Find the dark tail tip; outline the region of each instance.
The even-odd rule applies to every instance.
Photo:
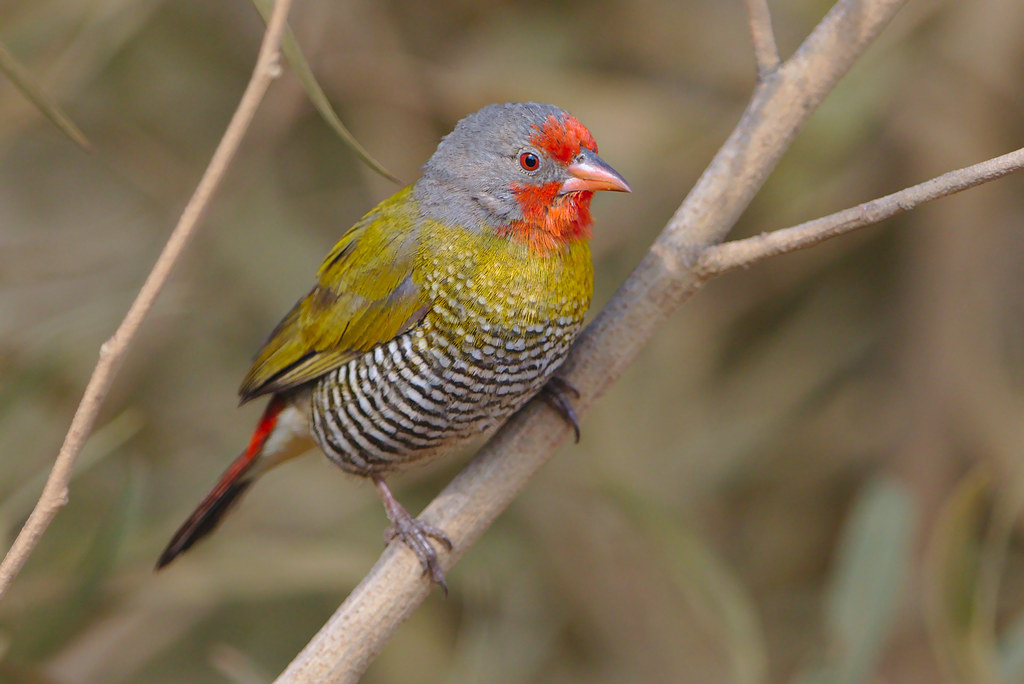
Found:
[[[223,489],[218,487],[203,500],[192,514],[176,532],[158,560],[155,569],[159,570],[167,565],[187,550],[196,542],[212,532],[253,481],[252,478],[231,482]]]

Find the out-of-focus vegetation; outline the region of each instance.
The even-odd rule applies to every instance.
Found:
[[[927,206],[886,224],[716,280],[678,313],[584,423],[582,442],[556,457],[449,576],[450,597],[434,592],[370,668],[366,682],[927,682],[945,676],[971,682],[1024,680],[1024,561],[1020,533],[1024,445],[1024,179],[1012,178]],[[314,111],[297,80],[288,73],[273,86],[225,188],[124,366],[73,483],[70,500],[0,607],[0,682],[259,682],[278,673],[374,562],[386,522],[373,490],[312,455],[265,478],[217,534],[160,575],[151,568],[168,537],[246,440],[260,407],[236,408],[235,389],[262,337],[310,283],[318,263],[345,227],[397,188],[361,164]],[[10,0],[0,5],[0,40],[86,133],[95,151],[83,153],[7,81],[0,81],[0,528],[12,539],[40,488],[102,343],[120,320],[193,188],[246,82],[264,25],[247,0]],[[630,180],[634,194],[595,199],[598,308],[628,274],[736,121],[756,73],[739,0],[443,3],[306,0],[291,15],[297,40],[341,118],[373,155],[408,182],[457,119],[491,101],[534,99],[565,106],[593,130],[604,157]],[[738,226],[737,235],[775,229],[851,205],[1019,146],[1024,126],[1024,3],[912,2],[818,112]],[[829,2],[771,2],[781,50],[787,56],[827,9]],[[416,512],[465,460],[456,457],[394,478],[399,497]]]

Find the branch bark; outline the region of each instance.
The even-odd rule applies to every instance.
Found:
[[[0,565],[0,599],[29,557],[55,516],[68,503],[68,486],[75,463],[93,427],[101,406],[141,324],[147,315],[188,243],[195,233],[270,84],[280,73],[279,52],[291,0],[277,0],[262,41],[255,68],[241,100],[196,189],[139,293],[112,337],[101,346],[99,357],[38,502]]]
[[[704,249],[721,241],[748,205],[805,121],[906,0],[840,0],[790,59],[762,78],[743,117],[637,268],[577,342],[560,373],[581,391],[575,409],[582,416],[619,376],[661,325],[704,282],[694,269]],[[570,431],[542,402],[533,401],[506,424],[419,517],[446,530],[455,548],[441,559],[445,570],[451,567],[551,457]],[[332,617],[276,681],[280,683],[355,682],[394,631],[428,595],[431,588],[412,553],[393,543]]]

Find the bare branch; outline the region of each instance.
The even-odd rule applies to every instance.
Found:
[[[759,80],[764,80],[780,65],[780,59],[771,22],[770,12],[766,0],[745,0],[754,53],[758,71]]]
[[[900,7],[905,0],[840,0],[792,57],[759,85],[739,124],[670,221],[645,258],[577,342],[560,373],[580,391],[576,412],[582,416],[621,374],[663,322],[702,283],[689,266],[706,246],[720,242],[745,208],[809,116]],[[419,517],[445,530],[455,549],[441,559],[445,570],[451,567],[550,458],[571,431],[543,402],[534,401],[509,421]],[[428,595],[431,588],[412,552],[393,543],[333,616],[278,679],[278,683],[355,682],[394,631]]]
[[[57,513],[68,502],[68,486],[74,465],[92,429],[102,403],[139,328],[205,213],[269,85],[280,72],[279,49],[291,0],[277,0],[273,14],[265,32],[253,74],[234,114],[204,174],[155,264],[122,322],[111,338],[101,346],[99,358],[39,500],[0,566],[0,598],[5,593]]]
[[[747,266],[765,258],[809,247],[826,240],[881,221],[914,208],[918,205],[974,187],[1024,168],[1024,147],[1005,155],[941,175],[928,181],[842,211],[788,228],[722,244],[710,246],[701,253],[694,270],[703,281],[742,266]]]

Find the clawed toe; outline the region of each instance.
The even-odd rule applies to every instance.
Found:
[[[437,554],[435,549],[429,540],[434,538],[449,552],[452,548],[452,543],[446,534],[437,527],[410,516],[404,519],[396,521],[385,531],[385,542],[389,543],[397,539],[403,542],[419,559],[423,569],[423,574],[427,576],[447,594],[447,587]]]
[[[557,376],[552,376],[541,390],[542,397],[552,406],[573,429],[576,444],[580,441],[581,433],[577,415],[568,396],[570,394],[579,399],[579,391],[565,379]]]
[[[392,523],[384,534],[385,544],[397,539],[404,543],[418,558],[423,569],[423,574],[430,577],[431,581],[441,587],[446,596],[447,587],[437,553],[429,539],[437,540],[448,552],[453,548],[451,540],[440,528],[411,516],[394,498],[381,476],[373,476],[388,516]]]
[[[409,519],[415,529],[411,534],[423,537],[428,537],[439,541],[449,552],[453,547],[452,542],[444,532],[440,528],[415,518],[410,517]],[[386,530],[384,534],[384,539],[385,543],[389,543],[397,537],[405,541],[406,535],[401,532],[398,525],[393,523]]]

